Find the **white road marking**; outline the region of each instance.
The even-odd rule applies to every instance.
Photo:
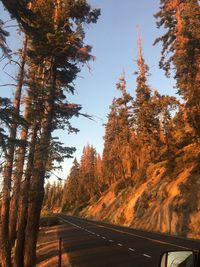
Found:
[[[97,234],[98,237],[101,237],[99,236],[101,235]]]
[[[98,224],[93,222],[87,221],[87,223],[95,225],[98,227],[102,227],[110,230],[118,232],[129,235],[138,237],[144,239],[154,242],[158,243],[165,244],[180,248],[184,249],[191,250],[191,248],[186,247],[173,244],[173,243],[162,241],[155,239],[146,237],[136,234],[126,232],[121,230],[115,229],[114,229],[110,227],[99,225]],[[80,218],[79,220],[81,221]]]
[[[131,251],[135,251],[135,249],[131,248],[127,248]]]
[[[107,238],[103,236],[102,239],[106,239]]]
[[[180,248],[189,250],[191,248],[186,247],[173,244],[169,242],[166,242],[155,239],[150,238],[135,234],[126,232],[121,230],[110,228],[112,227],[108,227],[100,225],[99,225],[96,223],[87,221],[87,223],[94,225],[97,225],[95,226],[105,228],[107,229],[118,232],[129,235],[138,237],[144,239],[154,242],[158,243],[165,244]],[[65,221],[70,224],[78,228],[80,228],[79,226],[73,223],[72,223],[66,219],[61,218],[61,220]],[[152,257],[146,254],[143,254],[143,256],[150,258]],[[77,218],[77,219],[81,221],[81,220]]]
[[[113,240],[109,240],[109,242],[115,242]]]
[[[151,258],[151,256],[146,254],[141,254],[146,257]]]
[[[120,243],[116,244],[119,246],[124,246]]]

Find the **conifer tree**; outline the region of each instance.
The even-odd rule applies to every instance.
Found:
[[[83,44],[84,33],[82,24],[96,22],[99,12],[98,10],[94,10],[88,5],[86,1],[76,1],[72,3],[69,1],[60,2],[53,6],[51,1],[46,2],[38,2],[33,8],[33,12],[39,20],[39,30],[40,36],[33,36],[32,41],[32,51],[29,51],[29,56],[37,62],[45,62],[46,79],[44,91],[46,94],[44,98],[44,112],[41,121],[41,135],[38,141],[38,148],[34,160],[34,165],[31,183],[31,192],[29,200],[31,204],[28,209],[28,217],[26,231],[26,240],[25,263],[28,266],[32,266],[35,259],[36,238],[35,234],[38,230],[39,217],[44,193],[44,188],[43,188],[48,156],[50,150],[51,134],[55,129],[70,119],[74,115],[78,115],[80,107],[76,105],[70,105],[66,100],[66,92],[72,91],[73,93],[74,89],[71,83],[75,78],[79,70],[77,64],[80,62],[84,63],[93,57],[90,54],[91,47]],[[59,113],[61,120],[57,120]]]
[[[160,11],[155,16],[157,19],[157,27],[164,27],[166,31],[163,36],[156,39],[155,43],[162,41],[162,57],[160,63],[160,67],[164,69],[167,75],[169,75],[171,69],[175,68],[174,78],[176,79],[176,85],[179,93],[185,101],[186,105],[185,104],[188,121],[193,129],[193,131],[199,141],[200,133],[200,93],[199,89],[200,85],[200,15],[199,0],[188,0],[184,1],[176,0],[161,0]]]
[[[142,53],[140,34],[139,33],[138,40],[138,58],[137,62],[138,66],[137,78],[136,95],[133,106],[134,112],[135,124],[134,128],[135,128],[137,140],[137,144],[138,148],[136,153],[138,154],[137,161],[137,169],[142,168],[145,162],[147,163],[150,160],[152,160],[152,149],[158,145],[153,142],[159,141],[159,121],[156,115],[156,111],[155,106],[152,100],[151,89],[147,83],[147,79],[149,68],[145,63]]]
[[[20,104],[22,96],[22,90],[25,77],[25,67],[27,55],[27,41],[28,43],[27,37],[25,37],[23,47],[21,53],[21,60],[18,77],[18,83],[16,89],[15,98],[14,102],[18,102],[18,110],[17,112],[19,113]],[[13,190],[12,198],[12,202],[10,204],[10,210],[9,229],[9,233],[11,245],[14,243],[15,235],[16,222],[17,206],[17,200],[19,193],[19,187],[17,187],[15,181],[14,181],[15,185],[14,183],[12,190]],[[13,135],[16,139],[17,129],[17,123],[14,123],[12,127],[13,131]],[[16,156],[15,149],[14,145],[11,152],[13,153],[12,160],[11,169],[13,169],[14,160],[14,156]],[[14,176],[13,178],[12,176],[12,172],[10,172],[10,179],[14,180]],[[23,143],[23,148],[25,145],[25,140],[21,140]],[[26,125],[22,127],[27,129],[28,125]]]
[[[132,110],[132,101],[133,99],[129,93],[127,93],[126,88],[126,83],[125,74],[123,73],[119,80],[117,84],[117,89],[121,92],[122,96],[117,99],[118,120],[119,122],[120,131],[118,134],[118,139],[119,143],[118,145],[120,148],[120,156],[123,172],[122,178],[132,177],[134,167],[133,160],[133,154],[131,150],[131,146],[132,132],[131,128]]]
[[[81,188],[83,195],[84,193],[84,198],[86,201],[90,199],[96,194],[98,190],[97,186],[96,173],[96,167],[97,155],[96,151],[93,146],[91,146],[88,144],[83,148],[83,152],[80,163],[80,167],[81,181],[80,180],[81,186],[83,188]]]
[[[74,209],[78,202],[79,203],[81,201],[81,197],[80,184],[81,180],[80,179],[80,165],[76,159],[75,157],[75,159],[70,170],[70,174],[68,176],[65,184],[63,189],[62,208],[63,211],[70,211]]]
[[[97,186],[101,194],[105,189],[105,185],[103,177],[102,163],[102,159],[100,153],[97,154],[96,165],[96,174],[95,174],[97,181],[97,185],[99,186]]]
[[[11,184],[13,164],[15,149],[15,142],[17,133],[17,129],[18,125],[17,118],[19,118],[20,112],[20,107],[22,90],[24,75],[24,70],[26,58],[27,41],[25,39],[24,47],[21,58],[21,63],[19,69],[18,81],[15,93],[13,104],[13,111],[15,116],[15,120],[12,123],[10,127],[10,141],[8,145],[5,162],[2,174],[4,179],[3,186],[2,206],[1,211],[2,227],[1,231],[2,241],[1,256],[3,261],[7,261],[8,266],[11,264],[10,261],[11,246],[10,242],[7,238],[9,235],[9,218],[10,202]]]
[[[9,34],[8,32],[4,30],[4,23],[0,18],[0,48],[2,52],[3,56],[2,54],[2,58],[4,56],[8,56],[10,51],[6,42],[6,38],[10,35]]]
[[[133,165],[131,146],[132,133],[131,132],[131,107],[132,97],[127,93],[126,88],[126,84],[125,75],[123,74],[120,78],[116,86],[121,93],[121,97],[114,99],[110,108],[111,110],[108,116],[108,121],[106,125],[104,141],[103,162],[103,171],[104,179],[108,181],[106,182],[110,185],[120,179],[126,180],[125,179],[132,176],[133,169]]]
[[[119,165],[116,165],[116,160],[117,162],[116,156],[118,155],[118,151],[115,150],[120,148],[116,146],[116,142],[117,135],[120,131],[119,127],[118,126],[118,120],[116,104],[116,99],[114,98],[110,107],[110,111],[108,115],[108,120],[105,126],[104,145],[103,155],[102,159],[103,169],[103,176],[105,180],[105,183],[109,185],[109,187],[112,183],[117,181],[117,172],[116,167]]]

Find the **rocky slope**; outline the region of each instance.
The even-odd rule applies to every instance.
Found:
[[[200,239],[200,149],[191,145],[181,150],[173,159],[171,163],[165,161],[149,165],[143,174],[141,180],[141,175],[136,172],[134,177],[129,181],[127,180],[125,186],[123,181],[119,181],[103,194],[99,200],[95,202],[91,202],[80,214],[81,216],[88,217],[109,222],[147,230],[154,231]]]

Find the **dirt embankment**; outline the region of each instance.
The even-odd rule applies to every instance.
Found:
[[[156,164],[151,164],[146,171],[146,177],[144,181],[139,183],[137,181],[132,185],[116,192],[115,188],[118,185],[113,185],[108,191],[104,193],[96,203],[92,203],[83,210],[80,215],[86,217],[94,218],[100,220],[147,230],[161,232],[174,235],[178,235],[193,238],[200,239],[200,164],[199,155],[195,155],[197,160],[192,160],[190,154],[190,149],[175,157],[172,168],[165,162],[161,162]]]

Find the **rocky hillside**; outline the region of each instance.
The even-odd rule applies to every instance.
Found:
[[[173,159],[171,163],[164,161],[156,164],[152,164],[142,173],[135,173],[134,177],[126,182],[120,180],[110,188],[96,201],[90,201],[89,205],[81,211],[79,215],[100,220],[147,230],[154,231],[200,239],[200,149],[191,145],[181,150]]]

